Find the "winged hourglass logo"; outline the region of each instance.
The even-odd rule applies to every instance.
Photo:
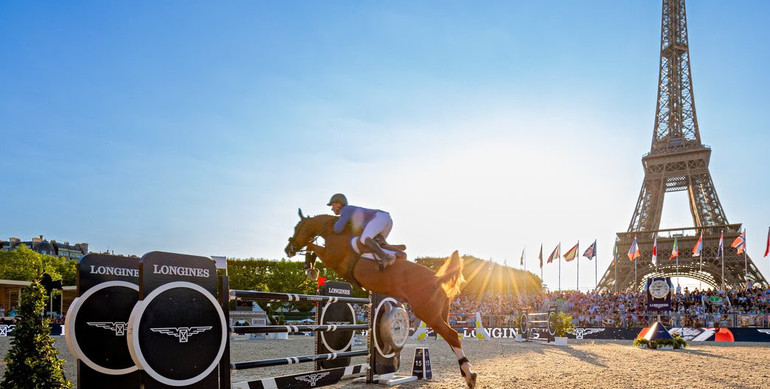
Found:
[[[179,339],[179,343],[184,343],[188,342],[190,336],[199,334],[211,329],[213,326],[197,326],[193,327],[173,327],[151,328],[151,331],[167,335],[173,336]]]
[[[311,387],[315,387],[319,380],[320,380],[329,374],[331,374],[328,372],[324,372],[322,373],[318,373],[296,377],[294,378],[296,379],[305,382],[309,383]]]
[[[125,322],[87,322],[88,325],[108,330],[114,332],[116,336],[125,336],[125,332],[127,323]]]

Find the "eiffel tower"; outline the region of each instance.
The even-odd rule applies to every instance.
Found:
[[[616,240],[618,255],[615,265],[610,265],[596,288],[600,291],[640,290],[650,276],[674,276],[687,277],[701,281],[714,288],[746,286],[747,282],[758,283],[767,286],[768,282],[747,255],[739,255],[729,246],[740,233],[741,224],[729,224],[708,169],[712,149],[702,144],[694,104],[685,5],[685,0],[663,0],[659,78],[655,121],[651,149],[642,159],[645,175],[638,200],[627,232],[618,232]],[[694,226],[689,228],[659,229],[664,197],[668,192],[687,191]],[[635,237],[642,256],[631,262],[626,255]],[[703,248],[700,257],[693,257],[692,250],[702,233]],[[717,256],[720,233],[724,233],[724,262]],[[679,255],[678,260],[669,260],[675,239],[678,241]],[[654,241],[657,236],[657,268],[651,261]]]

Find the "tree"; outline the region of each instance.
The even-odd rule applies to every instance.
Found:
[[[4,252],[0,251],[0,279],[31,281],[35,279],[42,269],[42,260],[41,255],[28,248],[22,244],[12,251],[8,252]]]
[[[50,334],[49,320],[42,315],[46,302],[44,290],[38,278],[22,290],[19,312],[20,319],[17,323],[13,333],[14,337],[11,343],[12,347],[4,359],[7,365],[0,387],[10,389],[36,389],[59,388],[71,388],[72,384],[65,378],[61,359],[57,358],[58,353],[54,346],[54,341]]]
[[[42,255],[43,271],[51,275],[54,280],[58,280],[61,279],[63,285],[75,285],[76,281],[77,267],[77,260],[64,257],[59,257],[48,255]]]

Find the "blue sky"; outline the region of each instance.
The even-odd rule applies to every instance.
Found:
[[[140,2],[0,2],[0,136],[0,169],[2,173],[0,238],[44,236],[61,241],[89,242],[93,250],[139,255],[154,250],[245,258],[279,258],[296,221],[299,206],[308,214],[328,213],[327,200],[335,192],[347,193],[351,203],[390,211],[395,223],[390,241],[408,244],[410,256],[447,256],[454,250],[512,265],[526,246],[529,270],[535,269],[540,243],[547,255],[560,240],[564,251],[580,239],[582,248],[599,239],[599,277],[609,264],[614,233],[627,229],[643,178],[640,157],[650,149],[658,78],[661,5],[659,1],[451,2]],[[713,148],[710,170],[729,221],[743,223],[749,232],[749,254],[767,276],[770,265],[762,256],[770,217],[768,177],[768,67],[770,31],[766,26],[769,4],[762,1],[719,2],[690,0],[687,10],[696,109],[703,142]],[[684,192],[666,196],[663,227],[691,226]],[[594,286],[593,263],[581,261],[580,288]],[[575,265],[562,264],[561,288],[575,288]],[[559,276],[555,266],[545,268],[545,282],[555,289]]]

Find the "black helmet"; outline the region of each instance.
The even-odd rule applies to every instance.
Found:
[[[337,193],[332,196],[327,205],[331,207],[332,203],[338,202],[339,203],[343,206],[347,206],[348,202],[345,195],[340,193]]]

